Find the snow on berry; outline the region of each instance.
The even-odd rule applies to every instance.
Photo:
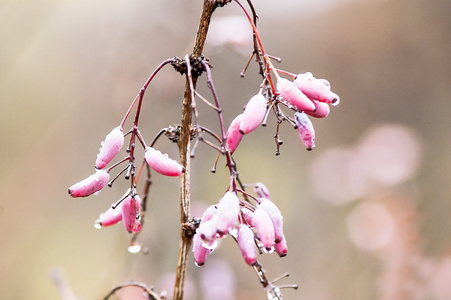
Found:
[[[184,171],[184,167],[174,160],[169,158],[167,154],[164,154],[157,150],[151,147],[146,147],[145,154],[145,158],[150,167],[157,172],[163,175],[175,177],[173,176],[180,176]]]
[[[239,129],[242,134],[246,134],[251,132],[257,128],[263,121],[266,114],[266,98],[262,94],[258,93],[251,98],[247,104],[242,117]]]
[[[234,228],[237,222],[239,213],[240,212],[239,199],[235,192],[229,192],[226,192],[219,202],[217,206],[218,209],[217,214],[217,233],[222,234],[227,233],[230,229]]]
[[[274,226],[270,217],[266,211],[258,206],[254,212],[253,219],[253,223],[257,232],[258,238],[261,242],[267,251],[271,251],[273,249],[275,238]]]
[[[245,224],[240,224],[238,228],[237,238],[237,242],[243,258],[248,265],[253,266],[257,261],[257,255],[254,238],[255,238],[253,231]]]
[[[116,155],[120,150],[123,145],[124,141],[124,137],[121,126],[118,126],[111,131],[106,137],[104,141],[101,143],[101,147],[94,166],[98,169],[103,169]]]
[[[270,200],[264,198],[260,198],[259,201],[258,207],[265,210],[268,214],[271,220],[274,227],[275,239],[274,238],[275,243],[279,243],[283,238],[283,217],[280,211],[276,205]]]
[[[295,115],[295,120],[297,127],[298,132],[301,139],[307,150],[312,150],[315,146],[315,133],[314,128],[312,123],[308,117],[304,112],[296,112]]]
[[[108,183],[109,177],[109,173],[105,170],[96,170],[96,172],[83,180],[71,186],[68,190],[69,194],[73,197],[85,197],[89,196],[98,192]]]

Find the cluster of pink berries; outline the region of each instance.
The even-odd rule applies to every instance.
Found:
[[[279,76],[277,80],[277,96],[272,99],[270,97],[266,98],[261,91],[250,99],[245,108],[244,112],[236,117],[232,122],[227,132],[227,145],[232,154],[236,150],[244,135],[249,133],[257,128],[264,120],[267,114],[267,106],[277,101],[295,110],[294,121],[292,122],[297,129],[300,137],[307,150],[312,150],[315,145],[315,133],[313,125],[308,116],[319,118],[325,118],[330,112],[330,108],[329,104],[338,105],[340,100],[337,94],[332,92],[328,81],[324,79],[316,79],[310,72],[294,76],[293,82]]]
[[[110,177],[109,172],[120,163],[128,160],[133,164],[133,155],[132,153],[117,164],[115,164],[109,168],[105,168],[116,156],[120,151],[124,143],[124,136],[122,127],[118,126],[109,133],[101,144],[101,147],[95,163],[95,173],[73,185],[69,189],[69,194],[73,197],[85,197],[99,193],[102,188],[109,184]],[[97,228],[113,225],[122,221],[127,231],[132,232],[139,232],[141,229],[140,217],[141,207],[141,200],[134,186],[125,193],[121,199],[110,207],[105,213],[101,214],[96,223]],[[155,171],[163,175],[170,176],[180,176],[184,171],[184,167],[171,158],[150,146],[145,146],[145,152],[144,157],[149,166]],[[134,130],[129,133],[137,135]]]
[[[256,204],[255,206],[249,202],[239,198],[236,191],[230,191],[226,192],[216,205],[212,205],[206,209],[200,223],[193,240],[193,248],[194,258],[196,265],[200,266],[204,264],[208,256],[216,247],[218,240],[228,234],[234,237],[245,261],[248,265],[252,266],[257,263],[257,247],[267,252],[275,251],[282,257],[287,254],[287,244],[283,232],[283,218],[278,208],[270,199],[269,193],[263,184],[257,183],[254,189],[257,193]]]

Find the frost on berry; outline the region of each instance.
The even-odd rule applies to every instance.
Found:
[[[243,207],[241,210],[241,214],[246,224],[250,226],[250,227],[254,227],[252,219],[253,219],[253,211],[252,211],[248,208],[247,207]]]
[[[115,128],[108,134],[103,142],[96,160],[95,166],[97,169],[101,169],[105,167],[116,155],[120,150],[123,145],[124,141],[124,136],[122,130],[123,129],[119,126]]]
[[[213,215],[212,219],[206,221],[201,224],[197,230],[197,235],[198,233],[201,238],[203,247],[212,250],[216,248],[218,235],[217,228],[217,215]]]
[[[105,170],[96,170],[96,172],[85,179],[71,186],[68,190],[69,194],[73,197],[86,197],[98,192],[108,183],[109,177],[109,173]]]
[[[139,232],[141,229],[141,224],[139,220],[140,215],[141,203],[141,198],[137,195],[129,196],[123,200],[122,205],[122,218],[125,229],[130,232]]]
[[[200,236],[200,234],[195,234],[193,238],[193,248],[192,248],[195,264],[200,267],[204,264],[207,258],[207,257],[211,250],[206,248],[203,246],[203,242]]]
[[[119,223],[122,219],[122,201],[120,204],[115,207],[111,207],[105,212],[101,214],[100,214],[99,218],[95,221],[95,227],[98,228],[110,226]]]
[[[285,237],[283,236],[282,240],[274,245],[275,251],[280,257],[283,257],[287,255],[287,243]]]
[[[242,139],[243,135],[240,131],[240,126],[243,115],[244,114],[240,114],[232,121],[227,131],[226,135],[226,139],[228,148],[232,154],[234,153]]]
[[[253,219],[253,223],[257,232],[258,237],[261,242],[267,251],[271,251],[273,249],[275,238],[274,226],[270,217],[266,211],[258,206],[254,212]]]
[[[315,111],[315,106],[313,102],[300,90],[294,85],[294,83],[284,78],[279,78],[277,82],[277,89],[279,93],[288,104],[295,106],[298,110],[305,111]]]
[[[242,255],[246,263],[251,266],[257,262],[257,255],[254,238],[255,238],[253,231],[245,224],[240,224],[238,228],[237,238],[237,242]]]
[[[304,112],[296,112],[295,115],[295,120],[297,127],[298,132],[301,139],[307,150],[312,150],[315,146],[315,133],[314,128],[312,123],[308,117]]]
[[[258,93],[249,100],[244,111],[239,128],[239,130],[242,134],[246,134],[251,132],[257,128],[263,121],[266,114],[266,98],[262,94]]]
[[[266,186],[262,183],[258,182],[253,187],[254,193],[255,191],[258,197],[258,198],[262,198],[271,199],[270,197],[270,193]]]
[[[258,205],[258,207],[266,211],[268,214],[272,222],[274,229],[275,238],[273,242],[278,243],[283,239],[283,217],[280,211],[276,205],[270,200],[262,198],[259,198],[260,202]]]
[[[218,209],[217,214],[217,233],[222,234],[227,233],[230,229],[234,228],[237,222],[239,213],[240,212],[239,199],[235,192],[226,192],[219,202],[217,206]]]
[[[164,154],[157,150],[151,147],[146,147],[145,154],[145,158],[150,167],[157,172],[163,175],[175,177],[173,176],[180,176],[184,171],[184,167],[174,160],[169,158],[167,154]]]
[[[294,81],[294,85],[304,93],[308,97],[313,100],[329,103],[333,105],[337,105],[340,100],[339,96],[331,91],[330,85],[327,80],[316,79],[310,72],[303,74],[298,74]]]

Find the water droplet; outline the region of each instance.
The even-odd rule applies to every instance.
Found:
[[[200,267],[204,264],[199,265],[196,261],[195,264],[196,267]]]
[[[97,229],[101,229],[102,227],[101,223],[97,222],[94,224],[94,227]]]
[[[238,232],[237,228],[233,228],[229,230],[229,234],[234,237],[236,238],[238,233]]]
[[[93,194],[96,195],[97,195],[101,192],[99,191],[98,191]]]
[[[142,248],[140,244],[135,243],[131,245],[127,248],[128,252],[132,253],[136,254],[134,253],[138,253],[140,252]]]
[[[202,241],[202,246],[205,248],[210,250],[210,253],[217,247],[218,243],[219,242],[215,239],[214,241]]]

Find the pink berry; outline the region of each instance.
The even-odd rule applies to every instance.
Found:
[[[263,208],[258,207],[254,212],[253,221],[259,239],[267,251],[271,251],[274,245],[275,237],[274,227],[270,217],[267,212]]]
[[[253,219],[253,211],[252,211],[247,207],[242,207],[241,211],[242,215],[243,219],[244,217],[244,222],[251,227],[254,227],[252,219]]]
[[[217,233],[222,234],[227,233],[230,229],[234,228],[237,222],[239,213],[240,212],[239,199],[235,192],[226,192],[219,202],[217,206],[218,209],[217,214]]]
[[[174,160],[169,158],[167,154],[163,154],[159,151],[151,147],[147,147],[145,151],[145,158],[150,167],[157,172],[163,175],[170,176],[180,176],[184,171],[184,167]]]
[[[231,123],[226,134],[227,146],[231,153],[233,154],[237,148],[242,139],[243,135],[240,131],[240,126],[243,115],[244,114],[241,114],[236,117],[235,118]]]
[[[253,231],[246,225],[240,224],[238,228],[237,238],[237,242],[243,258],[248,265],[253,266],[257,261],[257,254],[255,246],[255,240],[254,242],[255,237]]]
[[[100,214],[99,219],[97,219],[95,223],[97,228],[110,226],[119,223],[122,219],[122,202],[117,206],[115,208],[111,207],[104,213]]]
[[[315,146],[315,133],[314,128],[312,123],[306,114],[302,112],[296,112],[295,115],[295,120],[297,127],[298,132],[301,139],[307,150],[312,150]]]
[[[204,247],[203,244],[202,240],[199,234],[195,234],[193,238],[193,250],[192,248],[195,264],[200,267],[200,266],[204,265],[205,262],[209,253],[210,253],[210,250]]]
[[[274,247],[277,254],[281,257],[283,257],[287,255],[287,243],[285,237],[283,237],[283,239],[278,243],[276,243]]]
[[[116,155],[120,150],[123,145],[124,141],[124,136],[122,130],[123,129],[119,126],[115,128],[108,134],[103,142],[96,160],[95,166],[97,169],[101,169],[105,167]]]
[[[253,188],[259,198],[263,198],[270,199],[270,193],[266,186],[262,183],[259,182],[255,184]]]
[[[260,202],[258,205],[258,207],[265,210],[268,214],[271,220],[274,227],[275,239],[274,238],[275,243],[279,243],[283,238],[283,217],[280,211],[276,205],[270,200],[263,198],[259,198]]]
[[[122,205],[122,218],[125,229],[130,232],[139,232],[141,229],[141,224],[139,220],[140,213],[141,207],[141,198],[137,195],[129,196],[123,200]]]
[[[330,88],[330,84],[326,81],[317,79],[309,72],[297,75],[294,81],[294,85],[300,90],[308,97],[313,100],[316,100],[322,102],[330,103],[334,105],[338,104],[340,100],[337,94],[333,93]]]
[[[284,78],[280,78],[277,82],[277,89],[279,93],[288,104],[295,106],[298,110],[305,111],[315,111],[315,106],[311,100],[300,90],[294,85],[294,83]]]
[[[305,113],[313,117],[318,118],[323,118],[328,116],[330,112],[330,108],[328,103],[322,102],[321,102],[314,100],[313,102],[315,106],[315,111],[311,112],[312,111],[305,111]]]
[[[262,94],[258,93],[258,94],[252,97],[247,104],[242,117],[239,129],[242,134],[247,134],[251,132],[257,128],[263,121],[266,114],[266,99]]]
[[[72,197],[86,197],[93,194],[98,192],[108,183],[109,177],[109,173],[105,170],[96,170],[96,172],[85,179],[71,186],[68,191]]]

